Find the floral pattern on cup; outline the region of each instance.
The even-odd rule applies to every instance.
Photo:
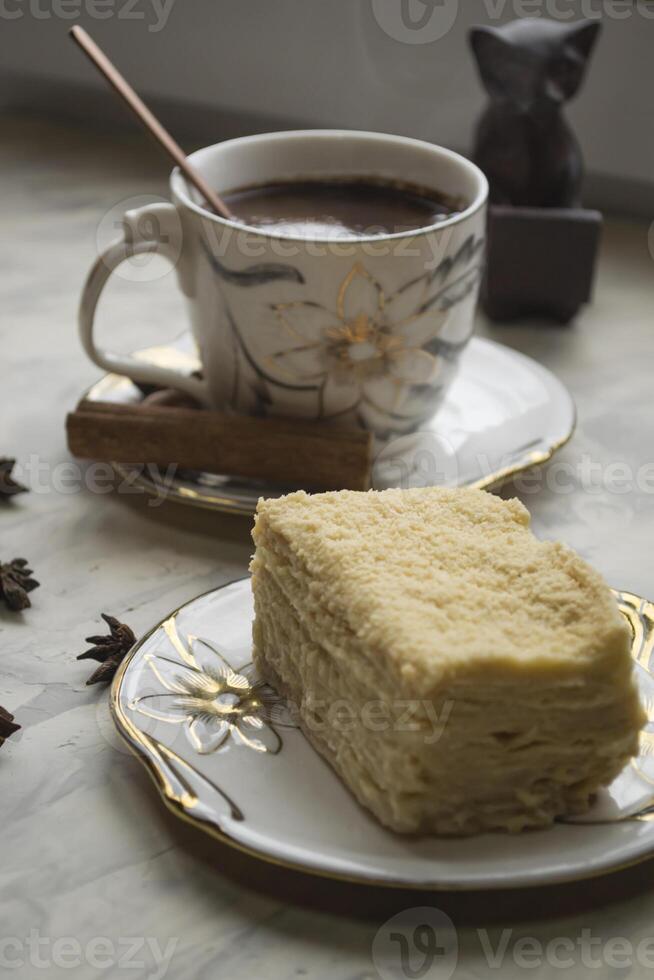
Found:
[[[330,417],[371,407],[377,413],[394,415],[407,395],[432,397],[440,385],[444,364],[464,344],[448,342],[443,336],[453,308],[477,289],[482,265],[476,260],[484,241],[468,238],[454,256],[444,259],[436,269],[411,280],[389,294],[363,263],[357,262],[343,279],[332,309],[312,300],[301,299],[274,304],[273,309],[283,335],[295,341],[293,346],[282,348],[268,357],[265,366],[266,377],[316,386],[320,397],[319,417]],[[337,412],[329,411],[332,403],[347,405]]]

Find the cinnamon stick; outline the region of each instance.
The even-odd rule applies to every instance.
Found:
[[[323,489],[368,489],[370,480],[372,435],[362,430],[341,428],[327,424],[297,420],[229,415],[199,409],[156,404],[136,406],[83,400],[66,421],[69,450],[75,457],[127,464],[177,465],[181,468],[267,480],[281,485]]]

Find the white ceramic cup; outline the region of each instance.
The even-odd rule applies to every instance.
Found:
[[[435,225],[410,232],[342,238],[298,238],[258,229],[208,213],[177,169],[171,175],[172,204],[159,204],[125,213],[123,237],[98,257],[84,288],[79,313],[81,340],[90,358],[104,370],[125,375],[138,382],[181,389],[209,407],[249,414],[283,415],[361,425],[383,438],[415,429],[434,414],[452,378],[459,355],[471,335],[482,264],[487,183],[479,168],[458,154],[422,141],[377,133],[321,130],[272,133],[231,140],[196,151],[189,160],[218,192],[296,177],[371,176],[405,181],[434,189],[461,202],[461,210]],[[179,285],[186,299],[202,367],[201,377],[98,348],[93,335],[95,308],[106,281],[121,262],[144,252],[159,252],[175,263]]]

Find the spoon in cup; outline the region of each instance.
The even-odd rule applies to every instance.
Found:
[[[214,212],[224,218],[233,219],[233,215],[221,197],[209,186],[201,175],[191,164],[179,145],[162,125],[101,49],[84,29],[76,25],[70,29],[70,35],[136,116],[142,124],[155,138],[184,174],[187,179],[200,193]]]

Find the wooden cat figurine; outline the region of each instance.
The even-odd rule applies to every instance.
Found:
[[[539,207],[570,207],[578,205],[582,170],[582,158],[578,143],[562,112],[562,105],[577,93],[601,26],[598,21],[562,23],[541,18],[522,18],[499,28],[477,27],[471,29],[469,38],[483,83],[490,97],[490,101],[477,126],[473,158],[489,179],[491,201],[495,203]]]

